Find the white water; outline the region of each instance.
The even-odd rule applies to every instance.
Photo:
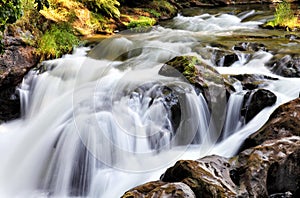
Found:
[[[257,28],[258,22],[241,23],[241,19],[231,15],[214,16],[206,14],[196,17],[187,17],[179,16],[174,19],[174,29],[159,27],[148,33],[137,35],[129,35],[106,40],[90,52],[90,56],[98,59],[87,58],[85,54],[89,49],[81,47],[72,55],[44,63],[49,71],[39,75],[33,72],[26,77],[20,89],[23,118],[0,125],[0,197],[70,197],[74,196],[91,197],[119,197],[127,190],[146,181],[157,180],[166,168],[172,165],[179,159],[196,159],[209,154],[217,154],[225,156],[232,156],[246,137],[261,127],[267,120],[269,115],[277,106],[298,96],[300,79],[281,78],[277,81],[270,82],[267,88],[274,92],[278,97],[276,105],[265,109],[245,126],[240,125],[238,112],[241,99],[239,93],[232,95],[228,101],[223,97],[218,106],[214,106],[211,114],[202,95],[197,95],[191,86],[178,78],[165,77],[157,74],[163,63],[178,55],[190,54],[202,57],[194,51],[195,44],[219,35],[230,35],[233,30]],[[239,61],[229,68],[216,68],[221,73],[257,73],[273,76],[264,65],[273,55],[266,52],[257,52],[249,62]],[[164,87],[168,87],[180,96],[181,121],[176,132],[173,128],[167,103],[161,96]],[[128,51],[129,59],[117,58]],[[223,141],[218,142],[224,124]],[[227,118],[221,114],[225,112],[227,103]],[[209,59],[203,61],[210,63]]]

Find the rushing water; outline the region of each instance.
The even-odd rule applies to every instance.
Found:
[[[208,58],[211,48],[210,43],[232,37],[237,34],[248,34],[257,31],[261,20],[243,22],[241,21],[255,14],[255,10],[235,16],[230,14],[221,14],[215,15],[206,13],[190,17],[180,16],[176,17],[164,27],[158,26],[148,33],[126,34],[105,40],[93,49],[79,48],[75,52],[60,59],[45,62],[44,66],[47,71],[40,74],[33,71],[25,78],[20,89],[22,109],[22,118],[0,125],[0,152],[1,156],[0,171],[0,197],[70,197],[74,196],[91,197],[119,197],[127,190],[146,181],[157,180],[163,171],[180,159],[196,159],[212,153],[229,157],[235,153],[244,139],[263,125],[272,111],[279,105],[298,96],[300,89],[300,80],[278,77],[279,81],[270,81],[266,88],[274,92],[279,98],[274,106],[266,108],[247,124],[243,123],[239,114],[244,93],[239,84],[235,85],[237,92],[231,95],[228,102],[224,96],[210,111],[202,94],[197,94],[193,87],[180,78],[162,76],[157,73],[165,62],[178,55],[195,55],[208,64],[215,66],[212,60]],[[216,68],[221,74],[236,74],[251,73],[275,76],[265,67],[265,63],[273,57],[272,53],[257,51],[250,59],[240,54],[239,60],[230,67],[220,67]],[[172,105],[180,103],[180,124],[175,126],[172,122]],[[166,92],[175,93],[180,97],[165,98]]]

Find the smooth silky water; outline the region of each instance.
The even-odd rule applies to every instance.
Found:
[[[103,41],[93,49],[85,48],[77,48],[72,55],[67,55],[62,58],[44,62],[46,72],[40,73],[32,71],[24,79],[19,89],[22,107],[22,118],[0,125],[0,197],[104,197],[102,198],[119,197],[127,190],[146,181],[157,180],[166,169],[180,159],[197,159],[206,155],[215,154],[229,157],[235,154],[246,137],[260,128],[267,120],[272,111],[281,104],[298,97],[300,90],[300,78],[285,78],[274,75],[264,66],[274,55],[268,52],[258,51],[247,62],[243,56],[230,67],[215,67],[222,74],[242,74],[247,73],[262,74],[278,78],[278,81],[269,81],[267,88],[278,96],[276,104],[263,110],[247,124],[243,123],[239,114],[244,94],[240,84],[234,85],[237,91],[227,101],[226,97],[219,97],[218,105],[212,106],[210,111],[202,94],[197,94],[191,85],[181,78],[168,77],[157,74],[164,63],[177,55],[195,55],[209,65],[215,66],[210,59],[211,42],[222,42],[228,38],[233,44],[238,35],[246,35],[264,34],[257,27],[266,19],[249,20],[245,19],[257,15],[257,11],[252,10],[239,15],[204,13],[194,16],[178,16],[163,26],[157,26],[147,33],[131,33],[121,34]],[[171,119],[169,104],[179,102],[175,100],[179,100],[181,114],[180,123],[175,129]],[[165,86],[181,96],[168,102],[161,97]],[[224,96],[225,88],[221,86],[219,93]]]

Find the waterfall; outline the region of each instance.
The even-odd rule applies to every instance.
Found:
[[[226,97],[221,97],[216,106],[210,107],[201,93],[196,93],[193,87],[183,79],[172,77],[160,76],[158,72],[165,62],[179,55],[194,55],[210,65],[210,62],[195,52],[195,43],[201,43],[215,36],[225,35],[229,32],[239,29],[255,29],[260,22],[251,22],[243,23],[241,18],[227,14],[217,15],[205,14],[200,16],[192,17],[177,16],[169,27],[158,26],[148,33],[132,35],[121,35],[105,40],[93,49],[79,48],[71,55],[67,55],[59,59],[43,62],[44,72],[30,72],[24,79],[19,89],[22,108],[22,118],[0,125],[0,197],[119,197],[128,189],[150,180],[157,180],[165,169],[180,159],[196,159],[209,154],[217,154],[225,156],[232,156],[245,138],[263,125],[271,113],[277,106],[298,96],[300,90],[299,79],[290,79],[279,77],[278,81],[270,83],[266,88],[274,92],[278,97],[276,105],[265,109],[244,126],[240,121],[239,113],[242,104],[243,94],[241,90],[231,95],[227,102]],[[274,76],[263,66],[273,55],[261,51],[255,53],[250,61],[240,61],[231,67],[216,68],[221,74],[246,73],[260,73]],[[289,92],[285,88],[294,84]]]

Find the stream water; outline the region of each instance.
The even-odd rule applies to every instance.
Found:
[[[235,15],[229,8],[222,10],[197,10],[187,10],[172,20],[155,27],[150,31],[143,33],[126,32],[102,41],[94,48],[77,48],[72,55],[67,55],[62,58],[45,62],[43,65],[46,72],[41,73],[33,71],[27,75],[19,89],[22,107],[22,118],[0,125],[0,197],[120,197],[126,190],[148,181],[157,180],[164,170],[180,159],[196,159],[211,154],[216,154],[228,157],[234,155],[245,138],[258,129],[266,122],[271,112],[279,105],[298,97],[300,90],[300,78],[284,78],[273,74],[264,66],[273,56],[270,52],[258,51],[248,58],[241,53],[238,60],[229,67],[217,67],[211,57],[211,50],[217,48],[214,42],[231,47],[236,43],[248,41],[261,42],[284,51],[300,49],[300,43],[285,38],[283,32],[262,30],[257,27],[269,17],[263,11],[252,10]],[[178,55],[193,55],[215,68],[222,74],[262,74],[280,79],[276,81],[269,81],[266,87],[278,96],[276,104],[263,110],[248,123],[244,125],[239,114],[244,93],[239,84],[235,85],[237,92],[231,95],[228,100],[223,96],[216,106],[210,110],[202,94],[196,93],[192,86],[180,78],[162,76],[157,73],[165,62]],[[172,124],[170,105],[180,102],[180,123],[177,127]],[[181,96],[165,100],[166,92],[176,93]],[[274,34],[279,35],[276,40],[267,37]],[[212,119],[215,115],[221,119],[217,122]]]

